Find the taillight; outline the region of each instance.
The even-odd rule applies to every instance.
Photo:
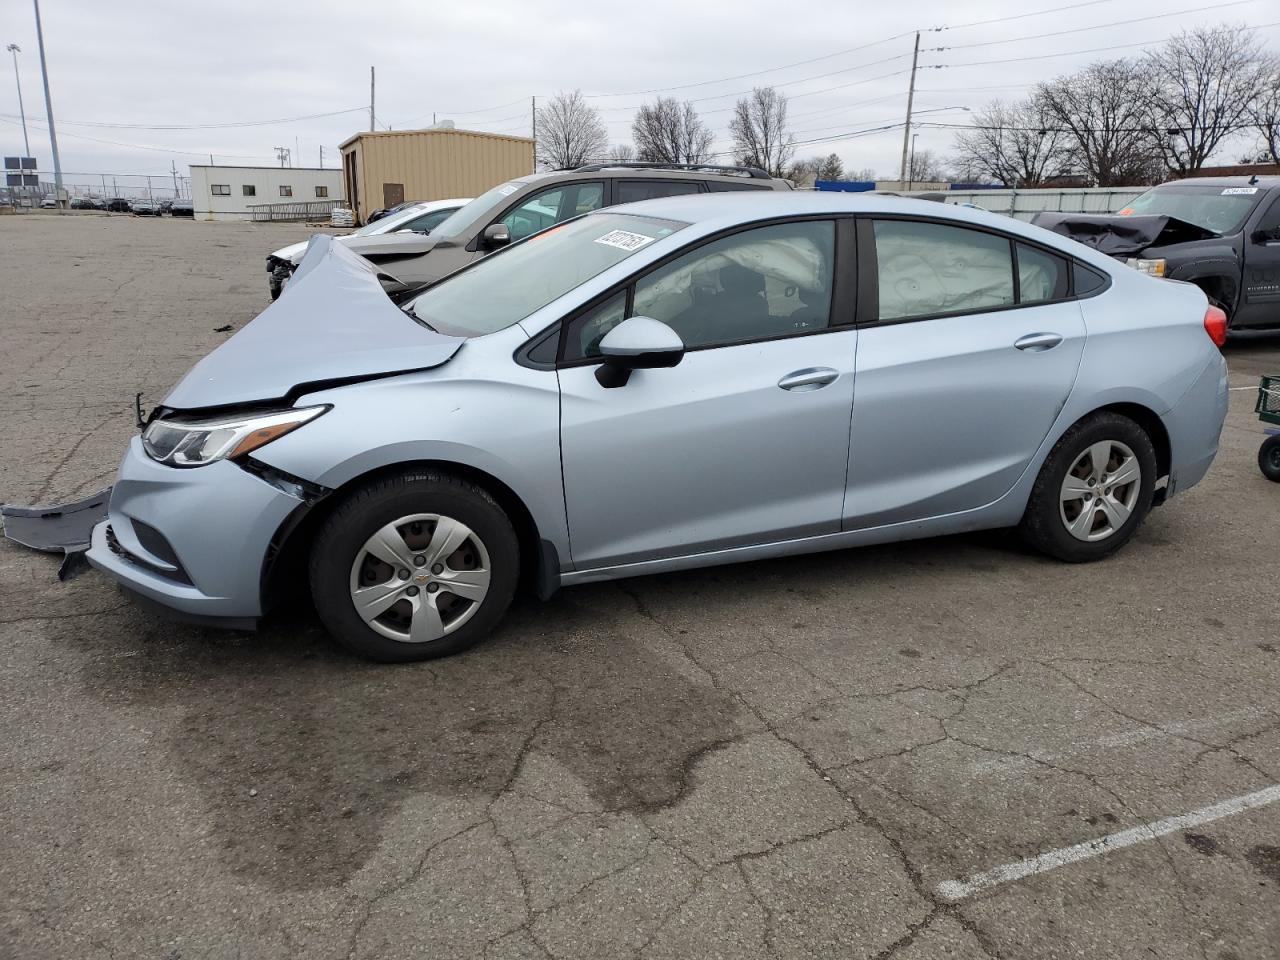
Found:
[[[1210,305],[1207,309],[1204,318],[1204,327],[1211,340],[1219,347],[1224,346],[1227,336],[1227,316],[1223,310],[1215,306]]]

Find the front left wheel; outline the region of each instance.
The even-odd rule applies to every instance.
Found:
[[[377,481],[350,494],[325,522],[313,543],[310,570],[314,602],[324,624],[341,644],[364,657],[388,663],[436,658],[459,652],[483,638],[502,619],[514,593],[519,571],[519,549],[513,526],[499,505],[482,488],[446,473],[414,472]]]

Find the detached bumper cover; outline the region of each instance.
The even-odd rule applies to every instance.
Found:
[[[87,558],[93,566],[141,596],[191,617],[250,619],[262,614],[261,581],[264,560],[274,534],[302,501],[233,464],[223,461],[192,469],[171,468],[152,461],[142,449],[140,438],[133,439],[122,463],[119,478],[112,492],[107,519],[95,525]]]

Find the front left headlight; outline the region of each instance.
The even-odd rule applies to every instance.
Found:
[[[1167,263],[1165,259],[1127,258],[1125,264],[1143,274],[1156,277],[1165,277]]]
[[[327,411],[329,406],[312,407],[262,412],[240,416],[225,416],[214,419],[161,419],[153,421],[143,432],[142,443],[147,454],[158,462],[175,467],[197,467],[220,460],[244,455],[292,431]]]

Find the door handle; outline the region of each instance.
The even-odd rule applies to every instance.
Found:
[[[777,385],[784,390],[803,392],[815,390],[829,384],[837,379],[840,371],[825,367],[807,368],[795,371],[785,376],[779,380]]]
[[[1026,335],[1015,341],[1014,346],[1020,350],[1036,352],[1041,352],[1051,349],[1061,343],[1063,339],[1061,335],[1054,333],[1036,333]]]

